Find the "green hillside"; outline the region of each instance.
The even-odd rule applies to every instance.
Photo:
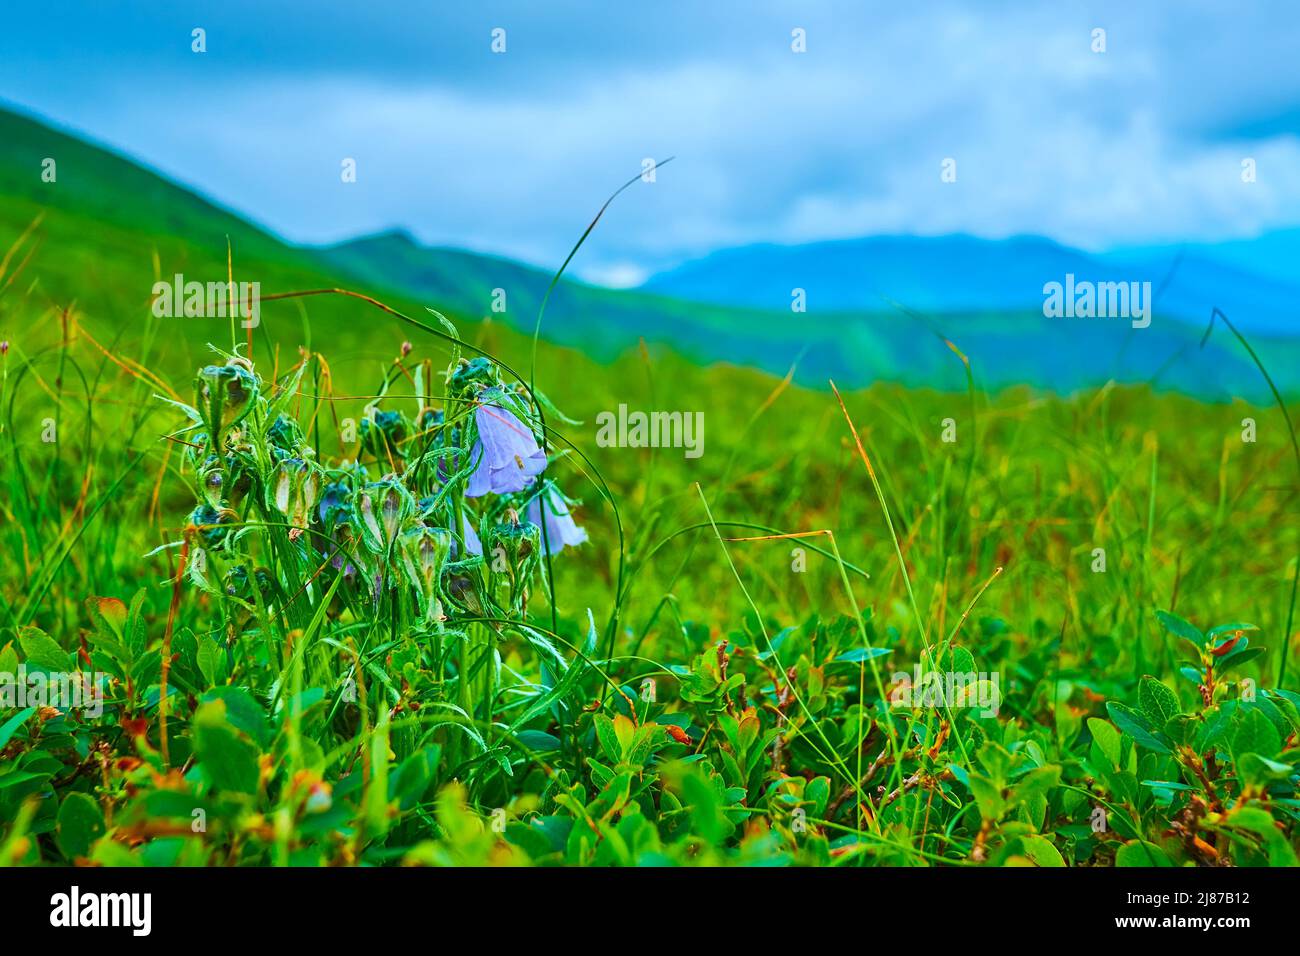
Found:
[[[148,303],[153,281],[179,273],[205,282],[225,278],[227,240],[233,253],[235,279],[260,282],[263,294],[342,285],[385,298],[420,313],[429,303],[462,320],[488,318],[530,336],[551,277],[546,272],[497,257],[421,246],[404,233],[390,233],[323,248],[293,246],[136,164],[16,113],[0,111],[0,132],[7,147],[0,158],[0,222],[9,236],[18,236],[41,217],[22,255],[37,256],[39,285],[10,284],[37,303],[76,301],[90,324]],[[547,307],[542,336],[605,361],[635,350],[643,340],[698,362],[749,365],[781,376],[794,364],[797,381],[821,389],[829,377],[853,388],[881,380],[958,392],[966,387],[965,369],[941,343],[952,339],[970,359],[979,384],[993,389],[1026,384],[1062,393],[1115,381],[1147,384],[1221,402],[1238,395],[1264,401],[1269,394],[1240,345],[1220,333],[1202,348],[1200,328],[1162,322],[1138,332],[1122,322],[1048,319],[1035,313],[919,316],[902,307],[871,313],[779,313],[686,302],[641,292],[607,290],[565,280],[558,286]],[[1300,339],[1258,338],[1257,343],[1284,391],[1300,389]],[[316,328],[339,332],[351,357],[355,328],[335,302],[317,301],[311,311]],[[203,346],[210,329],[168,327],[167,348]],[[287,312],[268,316],[273,336],[286,331],[288,343],[301,333],[282,328]],[[42,182],[44,159],[56,160],[57,181]],[[59,249],[57,257],[40,251],[44,245]]]

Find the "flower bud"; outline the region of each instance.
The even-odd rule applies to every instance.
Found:
[[[207,504],[199,504],[189,516],[189,524],[197,529],[201,546],[215,550],[222,548],[227,543],[231,529],[225,526],[239,522],[239,515],[229,509],[216,509]]]
[[[381,462],[387,462],[390,456],[401,458],[405,455],[404,445],[410,433],[409,423],[404,415],[397,411],[374,411],[372,415],[362,419],[360,426],[361,446]]]

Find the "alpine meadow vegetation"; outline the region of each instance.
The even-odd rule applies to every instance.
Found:
[[[527,354],[528,341],[486,326],[474,345],[446,318],[385,317],[417,329],[429,354],[402,340],[365,391],[342,393],[326,354],[303,346],[292,364],[252,339],[211,349],[184,396],[146,362],[108,348],[63,312],[58,343],[40,354],[4,356],[4,637],[0,671],[11,676],[0,735],[0,851],[6,864],[199,865],[816,865],[1250,866],[1295,864],[1299,696],[1287,687],[1296,528],[1277,520],[1291,445],[1240,445],[1226,426],[1242,412],[1127,388],[1065,398],[1024,394],[949,396],[887,387],[841,396],[730,369],[673,369],[679,403],[700,402],[710,419],[710,452],[695,460],[671,449],[596,448],[572,408],[613,408],[639,365],[647,398],[663,388],[648,352],[607,370],[543,347],[534,385],[487,346]],[[938,440],[947,409],[970,409],[955,443]],[[51,695],[70,674],[83,693],[75,703]],[[42,417],[52,417],[60,440],[40,442]]]

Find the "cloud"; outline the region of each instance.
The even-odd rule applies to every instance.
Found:
[[[673,0],[636,12],[562,4],[539,11],[516,3],[457,9],[379,7],[358,19],[353,4],[263,7],[235,0],[126,29],[91,5],[62,4],[81,11],[83,34],[38,29],[20,13],[0,58],[0,83],[19,100],[136,154],[296,240],[325,241],[401,226],[426,241],[501,253],[556,267],[611,190],[640,169],[643,158],[676,154],[678,160],[618,199],[574,265],[587,278],[618,281],[724,245],[763,241],[794,242],[886,232],[1036,233],[1092,249],[1151,240],[1215,240],[1300,223],[1299,78],[1290,66],[1300,29],[1282,3],[1223,13],[1198,3],[988,3],[976,12],[954,3],[865,11],[857,4],[756,2],[745,19]],[[188,23],[209,21],[209,60],[188,52]],[[492,56],[487,41],[495,23],[508,28],[508,53]],[[340,183],[342,159],[357,160],[358,182]],[[34,75],[24,56],[69,66]],[[807,53],[789,49],[793,26],[807,30]],[[1241,160],[1256,159],[1258,182],[1241,182]],[[940,162],[957,160],[957,182],[940,182]],[[1090,50],[1095,27],[1107,30],[1106,53]],[[78,57],[78,36],[97,36],[92,55]]]

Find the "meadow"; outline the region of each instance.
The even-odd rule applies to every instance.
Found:
[[[1298,468],[1290,410],[1277,404],[1205,403],[1137,384],[1079,390],[987,389],[957,342],[922,336],[969,387],[943,391],[884,384],[842,392],[725,363],[701,364],[653,341],[601,358],[531,336],[531,318],[512,323],[372,289],[348,290],[316,260],[292,259],[225,223],[231,246],[185,238],[195,223],[115,222],[80,201],[55,210],[22,195],[6,201],[0,270],[0,543],[0,674],[98,674],[102,708],[5,704],[0,717],[0,858],[6,865],[817,865],[1257,866],[1295,865],[1300,715],[1295,663]],[[176,272],[212,275],[261,281],[261,323],[154,315],[149,288]],[[703,452],[599,444],[596,420],[619,407],[704,414]]]

